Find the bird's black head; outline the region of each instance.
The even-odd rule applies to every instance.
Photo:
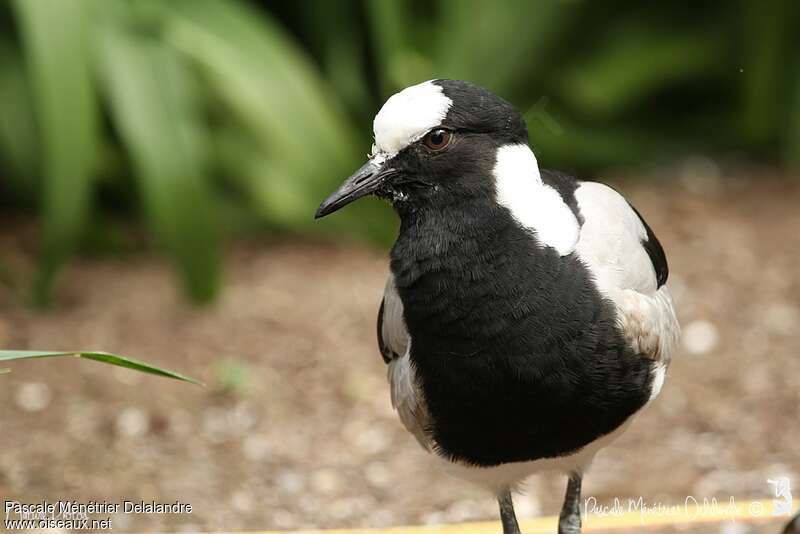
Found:
[[[521,114],[508,102],[486,90],[467,82],[454,80],[433,80],[409,87],[389,98],[374,119],[374,143],[369,160],[320,205],[315,217],[322,217],[365,195],[372,194],[391,200],[398,210],[433,203],[440,205],[482,195],[493,195],[494,185],[489,178],[497,162],[498,148],[505,146],[527,146],[528,138],[526,126]]]

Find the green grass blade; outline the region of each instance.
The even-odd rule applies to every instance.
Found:
[[[0,361],[10,361],[26,359],[71,356],[97,361],[146,373],[166,377],[199,385],[204,385],[203,383],[195,379],[173,371],[157,367],[150,364],[126,357],[105,352],[89,351],[65,352],[39,351],[24,351],[0,350]]]
[[[90,208],[91,179],[98,147],[98,111],[90,70],[90,57],[87,40],[91,23],[88,3],[84,1],[38,0],[15,0],[12,5],[24,46],[33,99],[42,136],[43,148],[44,183],[42,194],[42,263],[34,291],[35,301],[44,305],[48,300],[57,269],[75,249],[83,232]]]
[[[206,152],[205,148],[206,132],[200,121],[201,114],[190,90],[190,73],[174,51],[154,39],[127,32],[123,27],[110,27],[101,36],[101,70],[111,105],[112,117],[131,156],[140,182],[140,190],[150,225],[162,244],[174,257],[190,295],[199,301],[208,301],[218,292],[220,252],[216,207],[205,162]]]

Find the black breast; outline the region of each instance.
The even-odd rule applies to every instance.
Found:
[[[616,325],[613,304],[600,296],[582,263],[574,256],[559,257],[553,249],[539,245],[528,231],[518,226],[505,209],[489,204],[417,212],[404,216],[400,235],[392,251],[392,269],[404,307],[405,318],[411,337],[411,353],[433,423],[430,431],[439,451],[450,458],[485,466],[568,454],[615,429],[644,404],[649,396],[651,363],[630,351]]]

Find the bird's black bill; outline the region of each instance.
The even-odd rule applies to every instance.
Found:
[[[349,177],[338,189],[322,202],[315,214],[315,219],[321,218],[338,210],[350,203],[377,190],[388,176],[393,173],[393,169],[388,168],[383,164],[370,160]]]

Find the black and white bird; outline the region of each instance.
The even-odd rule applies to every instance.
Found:
[[[378,345],[388,368],[392,402],[406,428],[456,475],[482,485],[497,496],[504,533],[519,533],[510,493],[528,476],[543,470],[559,470],[569,476],[558,532],[580,532],[580,492],[582,476],[598,450],[608,444],[628,426],[633,416],[659,394],[680,331],[667,285],[668,265],[659,241],[639,213],[617,191],[601,183],[577,180],[564,174],[540,169],[530,147],[524,118],[511,104],[482,88],[463,81],[433,80],[410,87],[390,97],[374,119],[374,144],[368,161],[320,205],[315,217],[324,216],[369,193],[390,200],[401,220],[399,235],[391,251],[391,269],[378,315]]]

